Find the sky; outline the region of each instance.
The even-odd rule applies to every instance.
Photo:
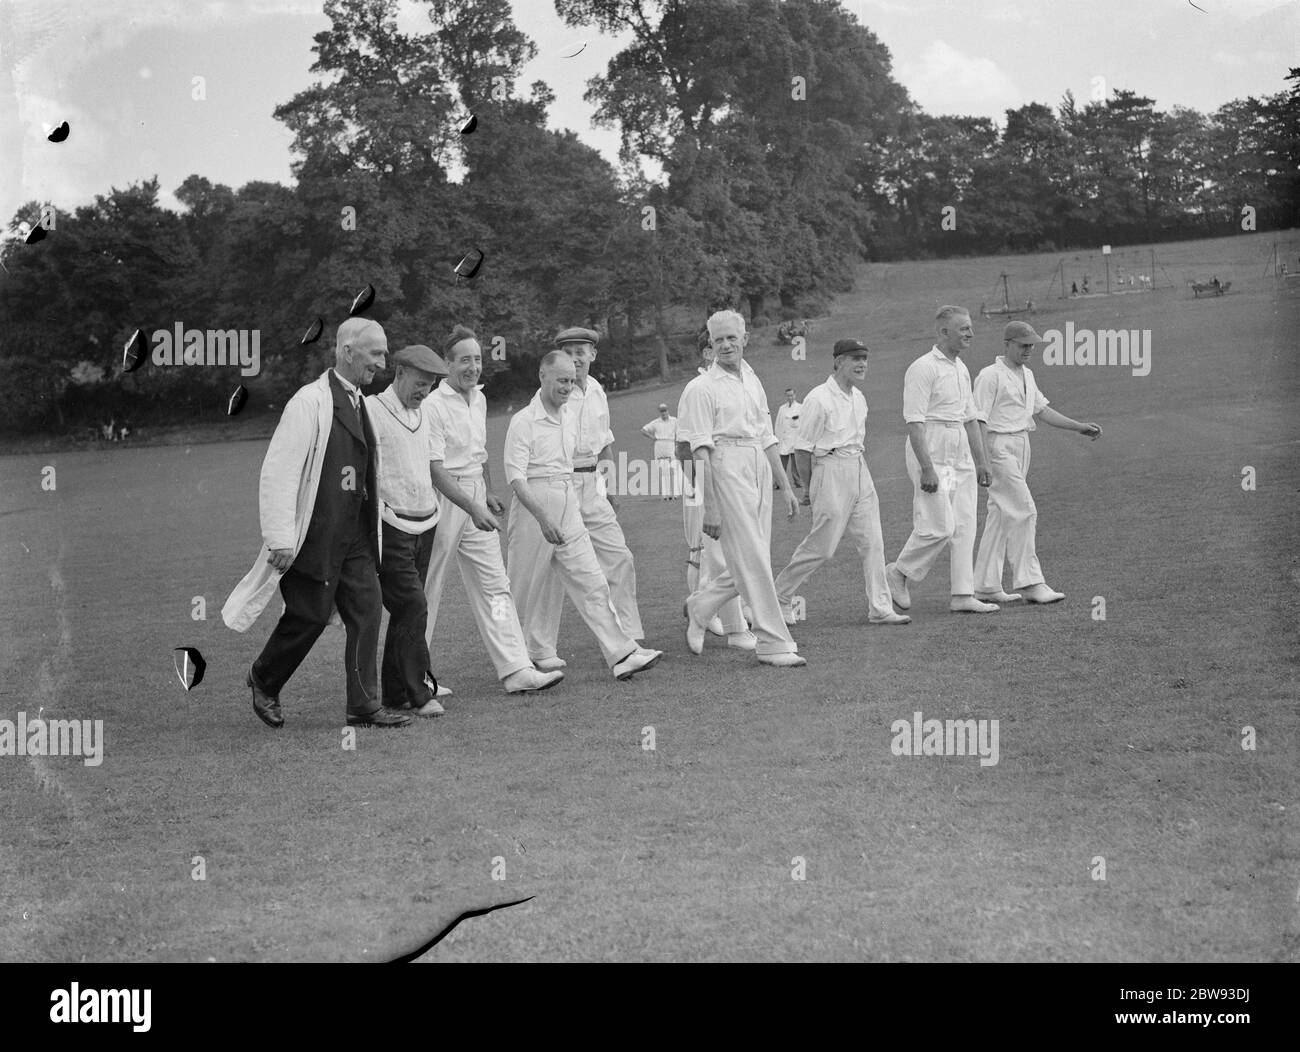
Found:
[[[6,223],[28,200],[47,202],[64,211],[92,201],[95,195],[158,175],[163,206],[178,208],[173,192],[190,173],[236,188],[254,179],[291,183],[291,134],[271,116],[274,108],[312,83],[313,35],[329,25],[319,4],[300,0],[0,0],[0,214]],[[1151,97],[1163,111],[1179,105],[1208,112],[1233,99],[1281,92],[1288,68],[1300,65],[1300,0],[1050,0],[841,0],[890,49],[895,77],[926,111],[1002,118],[1006,109],[1037,101],[1055,107],[1068,88],[1083,103],[1100,91],[1126,88]],[[550,0],[512,0],[515,22],[537,45],[538,57],[524,68],[520,88],[544,79],[558,96],[549,114],[552,128],[568,128],[616,163],[619,134],[591,126],[591,108],[583,99],[586,84],[627,41],[563,24]],[[402,0],[399,26],[417,32],[428,25],[426,4]],[[46,141],[47,129],[67,120],[72,132],[61,145]],[[195,77],[203,77],[203,99],[196,99]]]

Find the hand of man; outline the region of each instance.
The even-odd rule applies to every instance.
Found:
[[[991,473],[987,467],[982,466],[977,469],[977,482],[980,487],[989,487],[991,484]]]
[[[560,531],[549,519],[544,518],[540,521],[540,525],[543,535],[547,542],[557,546],[564,544],[564,539]]]
[[[786,501],[787,509],[787,518],[792,519],[796,516],[800,505],[799,499],[795,495],[793,489],[786,485],[782,491]]]
[[[921,487],[924,493],[933,493],[937,492],[939,483],[938,476],[932,465],[921,468]]]
[[[1098,424],[1089,422],[1084,424],[1079,432],[1094,441],[1102,435],[1102,429]]]
[[[703,531],[706,535],[715,540],[719,539],[721,531],[720,519],[712,508],[706,506],[703,513]]]
[[[493,494],[489,492],[486,496],[486,504],[489,510],[495,515],[502,515],[505,509],[502,501]]]
[[[277,572],[284,573],[289,568],[292,563],[294,556],[293,550],[289,548],[270,549],[267,560]]]
[[[485,532],[500,530],[500,524],[485,504],[474,504],[470,513],[471,519],[476,529]]]

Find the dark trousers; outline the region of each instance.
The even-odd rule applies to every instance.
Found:
[[[338,575],[323,583],[298,573],[291,567],[281,578],[280,589],[286,608],[251,671],[262,690],[276,697],[327,626],[333,607],[337,607],[345,628],[345,662],[347,677],[347,714],[358,715],[377,711],[381,705],[378,687],[377,654],[379,630],[382,615],[381,596],[373,555],[361,528],[348,549]]]
[[[420,707],[433,696],[426,682],[426,674],[436,684],[431,672],[431,660],[426,638],[428,608],[424,585],[428,570],[436,528],[419,535],[408,534],[383,521],[383,553],[379,576],[383,604],[390,616],[383,649],[382,684],[385,704],[391,708]]]

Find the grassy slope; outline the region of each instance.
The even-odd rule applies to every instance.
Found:
[[[239,637],[220,624],[219,606],[254,554],[259,441],[0,459],[2,709],[106,720],[107,757],[98,769],[62,760],[0,760],[0,959],[381,959],[420,943],[461,909],[536,894],[532,903],[463,924],[430,959],[876,959],[1297,960],[1296,699],[1297,288],[1260,280],[1267,236],[1159,248],[1172,277],[1205,277],[1206,259],[1234,291],[1222,300],[1192,300],[1186,291],[1061,303],[1041,296],[1054,258],[873,265],[818,329],[806,363],[759,335],[750,355],[774,403],[787,384],[803,391],[824,378],[832,339],[860,334],[871,346],[869,450],[891,557],[911,527],[898,407],[903,369],[928,345],[926,320],[940,300],[979,306],[1005,263],[1043,308],[1034,325],[1151,328],[1155,368],[1143,379],[1119,368],[1037,368],[1040,384],[1061,411],[1105,424],[1098,444],[1045,427],[1035,435],[1031,481],[1040,510],[1039,553],[1066,603],[972,619],[946,615],[946,564],[914,590],[914,625],[898,630],[867,628],[851,547],[805,586],[809,621],[796,629],[807,672],[769,671],[715,645],[695,660],[681,642],[681,506],[629,499],[622,517],[636,556],[648,641],[668,651],[657,670],[615,685],[571,607],[561,640],[571,671],[564,687],[527,702],[500,695],[453,577],[444,606],[437,669],[458,691],[446,717],[397,734],[361,733],[356,753],[341,750],[340,630],[330,630],[285,691],[287,729],[274,735],[252,717],[241,677],[272,623]],[[1002,762],[891,756],[889,724],[919,708],[928,716],[999,718]],[[671,387],[612,398],[619,447],[646,455],[638,429]],[[176,684],[169,648],[196,644],[210,662],[205,682],[188,696]],[[972,373],[998,353],[997,324],[978,318]],[[779,568],[802,536],[803,521],[773,526],[773,557]],[[58,491],[39,490],[40,468],[57,465]],[[1107,881],[1088,879],[1092,856],[1106,856]],[[1257,752],[1238,746],[1244,724],[1258,728]],[[1108,621],[1090,620],[1091,596],[1106,597]],[[202,594],[209,620],[190,621],[190,597]],[[1255,466],[1260,488],[1242,493],[1240,469]],[[190,880],[192,855],[206,856],[207,881]],[[808,880],[790,880],[794,855],[807,858]],[[639,748],[644,725],[656,727],[657,752]],[[490,880],[493,857],[505,858],[508,880]],[[496,456],[506,420],[491,422]]]

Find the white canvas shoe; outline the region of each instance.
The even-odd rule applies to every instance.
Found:
[[[1036,604],[1048,604],[1060,601],[1065,598],[1064,593],[1058,592],[1043,583],[1030,586],[1022,591],[1025,602]]]
[[[896,563],[888,563],[885,568],[888,583],[894,605],[903,610],[910,609],[911,601],[906,577],[897,568]]]
[[[654,650],[638,649],[617,663],[612,670],[614,677],[620,681],[625,680],[637,673],[652,667],[662,655],[662,651]]]
[[[564,672],[557,670],[543,672],[531,667],[514,671],[502,681],[506,693],[510,694],[539,691],[543,691],[553,686],[564,678]]]
[[[744,651],[752,652],[756,650],[757,644],[757,637],[750,631],[728,634],[726,640],[727,646]]]
[[[777,653],[779,654],[758,655],[758,661],[763,664],[776,667],[793,668],[806,666],[807,662],[802,656],[794,653]]]
[[[982,602],[973,596],[952,596],[950,603],[950,611],[962,613],[986,613],[995,612],[1000,609],[997,604]]]

